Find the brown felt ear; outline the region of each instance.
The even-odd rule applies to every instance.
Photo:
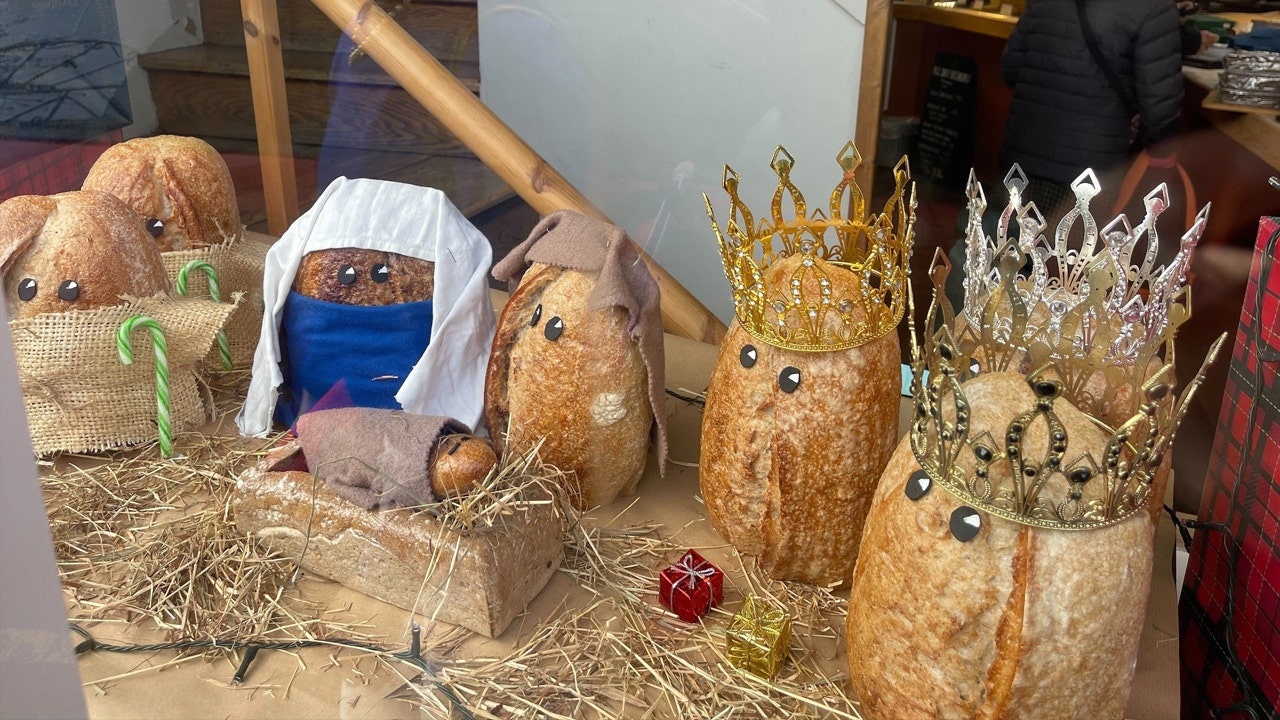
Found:
[[[14,197],[0,204],[0,276],[7,272],[39,234],[58,203],[52,197],[28,195]]]
[[[565,271],[561,268],[548,266],[533,274],[526,274],[521,283],[505,304],[499,319],[486,374],[485,391],[485,421],[494,444],[500,451],[504,447],[509,417],[509,375],[511,350],[521,333],[533,327],[531,322],[541,297],[547,286]],[[539,318],[539,322],[545,322],[551,318],[547,316]]]

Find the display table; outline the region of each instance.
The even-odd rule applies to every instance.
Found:
[[[383,664],[366,653],[324,647],[260,653],[240,687],[229,685],[238,661],[229,654],[209,663],[198,656],[179,660],[173,651],[135,654],[91,653],[80,657],[79,665],[91,718],[239,718],[286,717],[399,718],[421,716],[416,709],[403,703],[405,679],[416,671],[403,663]],[[635,497],[624,497],[587,515],[585,526],[657,525],[674,546],[696,548],[726,572],[725,606],[734,610],[748,590],[741,562],[706,521],[699,498],[697,468],[702,409],[696,404],[668,396],[670,456],[666,477],[660,477],[652,458]],[[594,602],[596,597],[561,570],[522,616],[495,641],[459,632],[321,579],[303,576],[295,589],[321,612],[350,623],[357,623],[382,646],[402,650],[409,642],[407,628],[415,619],[424,625],[424,655],[429,658],[444,654],[501,657],[528,640],[545,620]],[[1153,587],[1128,717],[1146,719],[1177,717],[1177,617],[1170,571],[1173,533],[1167,522],[1162,522],[1158,538]],[[666,339],[667,387],[691,392],[705,389],[717,352],[716,347],[668,335]],[[90,626],[100,641],[152,642],[157,635],[121,625],[100,623]],[[819,659],[835,678],[845,677],[843,639],[835,633],[824,642],[829,654]],[[727,626],[728,614],[713,610],[706,625]],[[229,415],[209,429],[213,432],[235,432]],[[912,406],[904,399],[900,418],[904,429]],[[656,580],[651,594],[643,598],[659,610]],[[653,716],[668,717],[669,709],[658,707]],[[582,668],[583,674],[606,670]],[[650,568],[655,579],[660,567]],[[796,632],[808,632],[801,623]]]
[[[1280,171],[1280,112],[1261,108],[1225,104],[1217,100],[1217,86],[1219,70],[1183,66],[1183,75],[1189,81],[1187,86],[1190,97],[1199,101],[1200,116],[1212,123],[1214,127],[1234,140],[1275,171]]]

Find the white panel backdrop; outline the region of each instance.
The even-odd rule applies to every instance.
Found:
[[[834,156],[854,134],[866,7],[864,0],[478,0],[482,98],[485,103],[723,320],[732,317],[732,301],[700,194],[710,195],[722,224],[728,200],[720,187],[723,164],[728,163],[743,177],[742,194],[758,215],[766,215],[777,178],[767,164],[777,143],[785,145],[798,162],[791,176],[812,207],[824,206],[840,174]]]

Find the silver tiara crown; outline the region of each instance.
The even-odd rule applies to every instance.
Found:
[[[967,185],[968,215],[964,316],[968,324],[989,329],[996,343],[1025,352],[1037,347],[1048,352],[1048,359],[1078,359],[1090,357],[1106,366],[1144,361],[1166,332],[1185,320],[1184,295],[1191,255],[1206,226],[1210,205],[1205,205],[1183,236],[1175,255],[1165,264],[1156,266],[1159,242],[1155,221],[1170,205],[1168,187],[1162,183],[1145,196],[1145,217],[1135,227],[1123,213],[1100,230],[1089,205],[1102,189],[1093,170],[1086,170],[1070,184],[1076,203],[1053,227],[1052,236],[1044,234],[1051,227],[1033,202],[1023,204],[1023,194],[1029,181],[1016,163],[1003,180],[1010,199],[999,218],[995,239],[986,235],[981,222],[988,202],[972,171]]]

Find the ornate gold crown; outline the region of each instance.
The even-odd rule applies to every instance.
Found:
[[[930,275],[936,288],[920,347],[912,324],[914,418],[910,436],[914,453],[928,477],[908,480],[908,496],[919,497],[934,480],[967,505],[1025,525],[1070,530],[1104,527],[1124,521],[1147,506],[1152,483],[1190,400],[1226,337],[1218,339],[1179,401],[1174,396],[1173,338],[1177,326],[1189,316],[1189,291],[1184,282],[1190,251],[1202,232],[1207,213],[1202,210],[1170,264],[1153,270],[1156,255],[1154,219],[1169,204],[1163,186],[1147,196],[1147,217],[1136,229],[1122,216],[1103,229],[1105,243],[1100,248],[1088,203],[1099,188],[1091,171],[1073,183],[1077,204],[1058,224],[1052,246],[1039,234],[1047,226],[1033,204],[1022,206],[1020,194],[1026,182],[1017,168],[1005,179],[1012,199],[1001,217],[996,244],[983,235],[979,219],[986,203],[979,185],[970,180],[969,262],[962,322],[958,322],[942,290],[949,267],[939,252]],[[973,417],[984,410],[968,402],[961,383],[997,370],[1024,373],[1035,402],[1008,422],[1001,437],[973,432]],[[1053,406],[1065,397],[1109,436],[1104,448],[1072,451],[1068,434]],[[1145,233],[1150,244],[1140,265],[1130,263],[1134,245]],[[1082,244],[1067,246],[1074,223],[1085,223]],[[1011,239],[1007,227],[1016,215],[1020,233]],[[1096,415],[1124,418],[1113,428]]]
[[[738,195],[739,176],[726,164],[722,183],[731,201],[730,218],[722,234],[709,199],[703,195],[718,241],[740,324],[756,339],[774,346],[808,352],[841,350],[859,346],[889,333],[900,321],[907,303],[907,268],[912,244],[915,206],[914,189],[909,204],[903,200],[910,173],[905,156],[894,169],[896,187],[882,214],[866,216],[866,199],[853,178],[862,159],[851,141],[836,156],[843,175],[830,196],[829,217],[819,209],[807,216],[805,200],[789,178],[794,159],[779,145],[770,164],[780,178],[772,202],[772,223],[762,218],[757,226],[750,210]],[[785,286],[766,288],[764,273],[773,263],[797,254],[803,257]],[[830,272],[855,272],[860,291],[846,295],[834,290]],[[792,220],[783,217],[783,201],[788,195],[794,208]],[[851,218],[843,217],[846,190],[850,198]],[[834,231],[833,243],[827,243],[828,229]]]

